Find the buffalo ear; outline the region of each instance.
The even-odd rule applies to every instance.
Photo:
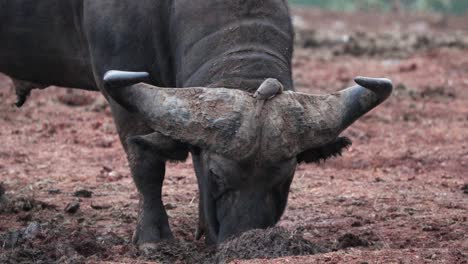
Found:
[[[161,158],[165,160],[174,161],[185,161],[188,157],[188,146],[182,143],[164,135],[158,132],[154,132],[147,135],[134,136],[127,138],[127,143],[129,147],[137,147],[145,151],[151,152],[157,155]]]
[[[353,144],[350,139],[346,137],[338,137],[333,141],[324,145],[306,150],[298,155],[297,158],[298,164],[303,162],[308,163],[319,163],[333,157],[340,156],[342,153],[343,149],[347,148]]]

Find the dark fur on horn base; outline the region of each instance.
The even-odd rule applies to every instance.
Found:
[[[297,158],[298,163],[319,163],[326,160],[337,156],[341,156],[343,149],[347,148],[353,144],[350,139],[346,137],[337,137],[334,141],[319,147],[310,149],[303,152],[298,155]]]

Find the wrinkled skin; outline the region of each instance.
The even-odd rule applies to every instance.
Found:
[[[283,160],[267,161],[255,157],[242,161],[220,155],[206,148],[184,143],[178,140],[155,132],[148,120],[132,110],[139,100],[124,105],[117,103],[104,87],[102,77],[109,70],[144,71],[149,73],[146,83],[162,87],[224,87],[253,93],[266,78],[275,78],[280,81],[285,91],[294,91],[291,69],[291,60],[293,49],[293,32],[286,0],[138,0],[6,0],[0,4],[0,71],[15,78],[45,85],[57,85],[101,91],[109,101],[120,138],[127,154],[134,182],[141,196],[139,216],[133,242],[144,248],[165,239],[173,239],[161,195],[166,162],[170,160],[185,160],[190,151],[198,181],[200,197],[200,221],[197,238],[204,234],[208,243],[219,243],[248,229],[270,227],[279,220],[286,206],[290,185],[298,162],[316,162],[338,154],[351,143],[341,137],[313,147],[295,156]],[[23,103],[29,91],[19,90],[19,106]]]

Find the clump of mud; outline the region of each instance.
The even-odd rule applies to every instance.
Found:
[[[342,236],[338,238],[337,250],[338,249],[344,249],[354,247],[367,247],[371,244],[368,241],[356,235],[349,233],[347,233]]]
[[[0,201],[1,201],[0,208],[0,213],[12,213],[16,214],[20,212],[38,211],[48,209],[55,209],[55,206],[29,197],[20,197],[15,199],[9,200],[4,197]]]
[[[264,230],[258,229],[245,232],[240,236],[226,242],[220,245],[216,254],[212,259],[214,263],[227,263],[235,259],[245,259],[266,258],[270,259],[289,256],[311,255],[325,252],[325,250],[306,239],[299,233],[291,232],[279,226]]]
[[[94,230],[89,230],[76,226],[70,226],[66,227],[61,220],[52,220],[49,222],[31,222],[24,228],[12,229],[5,233],[0,233],[0,263],[87,263],[97,259],[104,259],[108,256],[105,250],[117,246],[123,247],[127,242],[116,234],[109,232],[101,235]]]
[[[300,233],[292,232],[280,227],[275,227],[265,230],[261,229],[251,230],[244,233],[238,237],[232,239],[220,245],[216,251],[214,247],[208,247],[196,243],[180,241],[166,241],[154,245],[150,248],[144,249],[143,252],[139,251],[134,251],[134,256],[147,261],[157,261],[161,263],[228,263],[234,260],[263,258],[261,259],[272,259],[280,257],[292,256],[309,255],[326,252],[324,249],[305,239]]]
[[[146,261],[148,260],[152,261],[156,261],[160,263],[212,263],[210,262],[206,262],[214,252],[214,248],[201,248],[197,246],[197,244],[180,241],[165,241],[155,244],[151,248],[147,248],[141,251],[136,250],[134,255],[139,256]]]

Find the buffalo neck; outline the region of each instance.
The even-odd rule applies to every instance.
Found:
[[[281,81],[287,89],[292,89],[291,59],[293,50],[293,31],[287,5],[284,0],[233,0],[229,1],[219,0],[212,1],[198,0],[182,0],[173,2],[171,21],[171,39],[174,57],[175,78],[177,87],[203,86],[208,87],[222,87],[240,89],[252,92],[267,78],[275,78]]]

